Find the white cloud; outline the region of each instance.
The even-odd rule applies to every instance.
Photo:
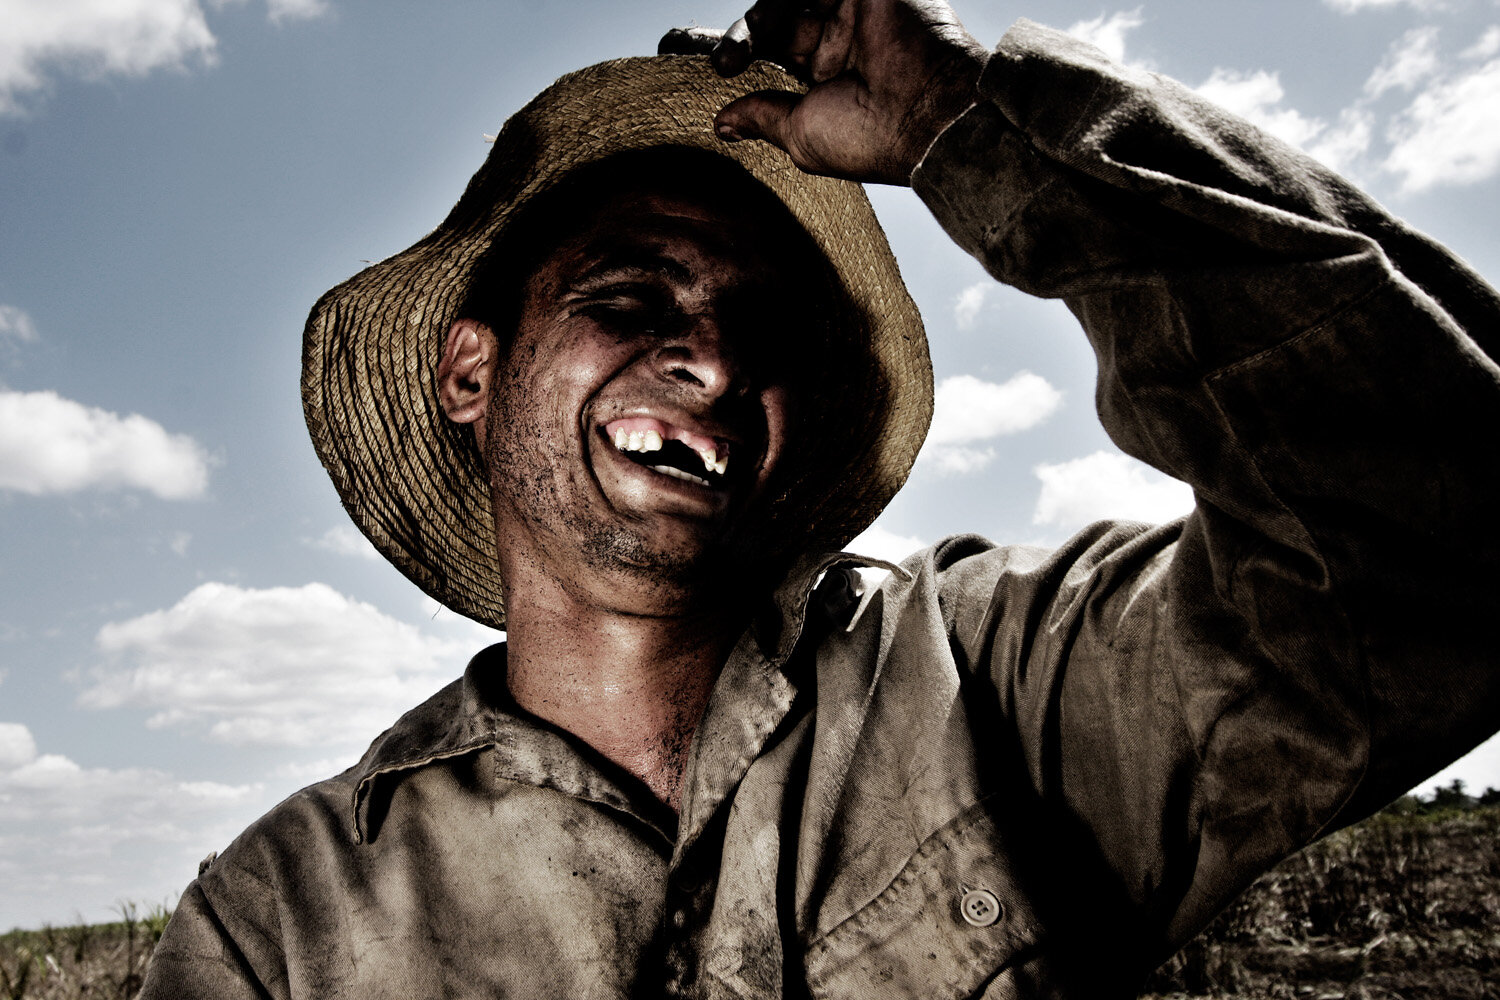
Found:
[[[923,466],[945,476],[968,474],[979,471],[986,467],[996,458],[997,452],[993,447],[978,448],[958,446],[942,446],[929,449],[923,453]]]
[[[894,563],[898,563],[907,556],[925,547],[929,542],[915,536],[903,536],[890,531],[877,523],[868,528],[844,547],[845,551]]]
[[[269,16],[271,21],[278,24],[290,20],[304,20],[316,18],[325,15],[329,9],[325,0],[268,0]]]
[[[211,809],[247,800],[262,790],[259,784],[229,785],[210,781],[182,782],[154,769],[84,768],[66,756],[38,753],[28,728],[15,724],[5,725],[21,730],[30,742],[30,757],[16,761],[0,761],[0,785],[6,800],[9,822],[77,820],[95,814],[101,819],[111,816],[128,816],[158,832],[173,819],[153,810],[142,810],[136,799],[152,799],[159,803],[162,795],[170,795],[194,812],[193,806],[206,805]]]
[[[0,114],[19,111],[18,96],[42,88],[47,72],[59,70],[92,78],[108,75],[140,76],[160,68],[174,68],[211,60],[216,45],[197,0],[4,0],[0,7],[6,29],[0,33]]]
[[[1125,62],[1126,34],[1146,23],[1140,6],[1128,11],[1121,11],[1107,16],[1103,14],[1095,18],[1076,22],[1066,29],[1067,33],[1096,46],[1117,62]]]
[[[1199,94],[1279,138],[1294,145],[1303,146],[1324,129],[1324,123],[1314,118],[1309,118],[1294,109],[1279,106],[1286,95],[1276,72],[1261,70],[1248,73],[1220,67],[1215,69],[1208,80],[1196,88]]]
[[[1285,93],[1277,73],[1263,70],[1248,73],[1219,67],[1197,90],[1203,96],[1312,155],[1334,169],[1350,175],[1378,168],[1399,178],[1402,193],[1415,193],[1443,184],[1465,184],[1484,180],[1500,172],[1500,131],[1492,126],[1500,117],[1500,33],[1500,26],[1491,26],[1456,58],[1440,52],[1438,28],[1420,27],[1407,31],[1391,45],[1364,84],[1363,93],[1330,124],[1285,105]],[[1379,128],[1375,111],[1383,98],[1394,93],[1411,95],[1408,104]],[[1373,152],[1378,133],[1387,145],[1383,153]],[[1347,10],[1365,4],[1344,4]]]
[[[316,782],[341,773],[360,759],[360,753],[355,753],[303,760],[278,765],[273,771],[275,777],[291,780],[300,786]]]
[[[1192,491],[1187,485],[1164,475],[1136,460],[1119,453],[1100,451],[1084,457],[1059,463],[1039,465],[1033,470],[1042,484],[1033,516],[1033,523],[1073,531],[1095,520],[1116,519],[1161,523],[1190,512],[1193,506]]]
[[[258,783],[228,784],[211,781],[182,781],[155,769],[84,767],[64,755],[40,752],[29,728],[17,723],[0,723],[0,814],[4,820],[0,873],[7,891],[0,895],[0,927],[68,918],[74,911],[91,910],[96,915],[114,899],[158,900],[172,888],[180,889],[192,877],[194,862],[215,847],[221,847],[244,822],[264,808],[264,787]]]
[[[1320,118],[1308,116],[1284,103],[1286,95],[1277,72],[1264,70],[1249,72],[1217,67],[1203,84],[1195,88],[1200,95],[1283,141],[1300,148],[1334,170],[1349,174],[1371,147],[1375,118],[1362,101],[1342,110],[1332,126]],[[1416,72],[1409,66],[1403,70],[1391,69],[1392,80],[1400,73]]]
[[[35,759],[38,754],[34,738],[26,726],[15,723],[0,723],[0,771],[17,768]]]
[[[943,380],[936,388],[933,422],[919,459],[923,466],[941,475],[967,474],[982,469],[995,458],[995,449],[977,444],[988,439],[1028,430],[1042,423],[1058,410],[1062,401],[1062,393],[1043,378],[1023,370],[1001,385],[969,375],[954,376]]]
[[[1485,59],[1500,53],[1500,26],[1490,26],[1482,35],[1479,40],[1460,54],[1463,58],[1472,60]]]
[[[1040,376],[1024,370],[1002,384],[991,383],[970,375],[960,375],[945,379],[936,387],[934,415],[930,431],[918,460],[922,467],[942,475],[966,474],[981,470],[995,458],[995,450],[979,443],[989,439],[1028,430],[1047,420],[1061,405],[1062,393]]]
[[[30,316],[22,310],[10,305],[0,304],[0,341],[9,340],[20,342],[35,342],[38,338],[38,333]]]
[[[1327,128],[1305,146],[1305,151],[1324,164],[1337,171],[1347,174],[1351,172],[1354,166],[1369,150],[1372,142],[1375,115],[1363,107],[1350,107],[1342,110],[1337,124]]]
[[[988,295],[995,286],[993,281],[984,281],[964,288],[957,296],[954,307],[954,316],[957,329],[967,330],[973,327]]]
[[[200,497],[207,489],[209,457],[190,436],[169,433],[157,423],[139,415],[122,416],[65,399],[52,392],[17,392],[0,390],[0,489],[35,495],[66,493],[86,489],[142,489],[167,500]]]
[[[1345,13],[1354,13],[1362,10],[1395,7],[1404,5],[1419,10],[1433,10],[1441,8],[1446,0],[1325,0],[1328,6]]]
[[[0,109],[0,115],[21,113],[23,97],[45,88],[48,77],[61,74],[96,79],[108,76],[140,77],[159,69],[182,69],[214,63],[217,42],[206,21],[200,0],[0,0]],[[267,0],[267,13],[273,24],[316,17],[328,12],[327,0]],[[225,6],[225,0],[212,0],[213,8]]]
[[[933,445],[957,445],[1015,433],[1033,428],[1051,416],[1061,406],[1062,394],[1043,378],[1028,371],[1021,371],[1003,384],[991,383],[970,375],[957,375],[945,379],[936,387],[934,416],[928,440]]]
[[[346,525],[339,525],[329,529],[317,538],[304,539],[304,544],[343,556],[378,561],[382,558],[380,554],[363,534],[353,527]]]
[[[1439,61],[1437,47],[1438,29],[1434,27],[1420,27],[1408,31],[1391,45],[1382,61],[1371,74],[1364,86],[1365,93],[1373,98],[1393,89],[1411,90],[1438,71]]]
[[[1393,119],[1386,133],[1392,147],[1383,164],[1384,169],[1401,177],[1401,189],[1408,194],[1423,191],[1438,185],[1473,183],[1490,177],[1500,170],[1500,129],[1494,124],[1500,120],[1500,59],[1493,59],[1435,80],[1414,97],[1410,105]]]
[[[211,739],[233,744],[361,746],[460,672],[483,640],[477,627],[463,638],[437,639],[319,583],[257,590],[210,582],[191,591],[174,606],[102,627],[95,641],[106,660],[91,671],[80,701],[90,708],[113,708],[130,705],[155,709],[149,727],[182,726],[205,730]]]

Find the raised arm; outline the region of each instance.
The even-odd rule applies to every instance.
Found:
[[[1040,567],[949,572],[978,610],[958,616],[954,636],[975,671],[989,673],[1041,799],[1090,830],[1100,855],[1167,945],[1180,941],[1265,865],[1323,832],[1364,815],[1469,748],[1500,725],[1500,679],[1486,626],[1500,607],[1500,550],[1491,527],[1499,485],[1500,372],[1493,359],[1500,319],[1497,294],[1451,253],[1406,227],[1333,173],[1161,77],[1116,66],[1091,47],[1025,21],[1008,33],[955,113],[974,63],[954,56],[953,91],[942,60],[919,72],[905,62],[916,43],[893,47],[893,75],[851,17],[933,19],[929,51],[968,52],[936,4],[848,0],[819,10],[826,62],[805,13],[779,34],[756,28],[775,8],[751,12],[749,53],[789,59],[813,84],[807,96],[736,101],[719,118],[735,134],[775,140],[812,169],[843,173],[844,158],[823,148],[850,134],[870,137],[849,176],[891,180],[911,161],[911,183],[953,238],[1000,280],[1035,294],[1066,299],[1099,357],[1098,411],[1120,448],[1193,485],[1199,507],[1185,522],[1151,532],[1086,533]],[[914,79],[940,95],[930,116],[882,102],[899,88],[887,76]],[[744,47],[731,31],[716,58],[727,68]],[[903,153],[873,164],[882,143]]]

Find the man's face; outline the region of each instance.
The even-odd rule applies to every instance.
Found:
[[[576,595],[618,602],[635,611],[682,609],[744,571],[767,550],[762,513],[766,490],[787,439],[794,404],[785,377],[793,366],[799,303],[786,300],[769,227],[746,212],[660,194],[636,193],[614,202],[542,264],[527,284],[516,333],[496,377],[488,408],[486,454],[494,496],[503,573],[513,581],[521,571],[541,571]]]

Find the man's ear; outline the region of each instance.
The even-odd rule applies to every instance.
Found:
[[[486,411],[497,363],[498,343],[488,326],[471,319],[462,318],[455,321],[450,328],[438,369],[439,401],[447,417],[454,422],[474,424],[477,434],[483,442]]]

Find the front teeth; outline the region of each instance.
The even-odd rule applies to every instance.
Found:
[[[660,451],[665,443],[660,433],[653,429],[629,431],[620,427],[614,434],[614,444],[618,450],[641,453]],[[721,476],[726,473],[728,462],[728,452],[720,458],[716,448],[695,450],[706,470]],[[669,466],[658,465],[649,467],[656,471],[707,486],[711,485],[705,480]]]
[[[614,442],[618,450],[638,452],[659,451],[663,445],[663,439],[659,433],[653,429],[642,431],[631,431],[627,432],[623,427],[615,432]]]

